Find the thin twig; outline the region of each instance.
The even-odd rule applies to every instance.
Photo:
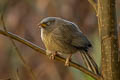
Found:
[[[93,7],[97,15],[97,5],[94,0],[88,0],[89,2]]]
[[[15,43],[10,36],[8,36],[14,47],[17,52],[17,54],[24,66],[30,73],[32,80],[36,80],[35,76],[32,70],[31,69],[27,64],[21,54]],[[3,27],[6,33],[8,32],[6,28],[6,26],[4,22],[4,15],[2,13],[1,17],[1,21],[3,25]]]
[[[45,50],[41,48],[33,43],[31,43],[31,42],[20,37],[10,32],[6,32],[2,30],[0,30],[0,34],[1,34],[8,37],[8,36],[15,40],[17,40],[19,42],[24,44],[33,49],[41,54],[42,54],[46,55]],[[83,67],[83,66],[80,65],[75,63],[75,62],[70,61],[70,66],[71,66],[81,71],[94,78],[97,80],[100,80],[101,76],[99,75],[97,75]],[[60,61],[60,62],[65,63],[65,58],[62,57],[58,55],[56,57],[55,55],[55,60]]]
[[[17,69],[16,69],[12,72],[13,80],[20,80],[20,79]]]
[[[98,0],[98,11],[97,11],[98,23],[99,35],[101,38],[101,27],[99,27],[103,25],[102,24],[100,16],[103,16],[99,13],[101,13],[101,10],[99,9],[103,9],[101,7],[100,1]]]

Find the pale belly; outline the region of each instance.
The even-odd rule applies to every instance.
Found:
[[[47,51],[56,52],[56,51],[64,54],[72,54],[78,51],[77,50],[77,49],[73,47],[68,45],[69,44],[66,44],[63,42],[57,39],[57,41],[50,33],[49,35],[45,35],[41,34],[42,40],[47,50]]]

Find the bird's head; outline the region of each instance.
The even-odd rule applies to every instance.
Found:
[[[56,24],[55,26],[56,22],[56,18],[54,17],[49,17],[42,19],[38,25],[40,29],[41,28],[45,30],[50,30],[54,28],[55,28]]]
[[[47,31],[51,31],[63,25],[64,24],[69,23],[69,22],[61,18],[57,17],[49,17],[42,19],[39,24],[38,23],[39,28],[43,29]]]

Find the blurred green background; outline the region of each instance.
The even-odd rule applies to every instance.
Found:
[[[50,16],[60,17],[68,20],[73,22],[77,24],[83,32],[86,35],[93,45],[93,49],[90,50],[91,55],[92,55],[99,66],[100,68],[100,59],[101,55],[100,48],[100,41],[96,15],[92,7],[89,3],[88,0],[0,0],[0,16],[4,10],[5,25],[6,24],[8,31],[18,35],[38,45],[43,48],[44,48],[44,46],[41,40],[40,35],[40,30],[37,25],[41,19]],[[93,79],[76,69],[71,67],[69,68],[64,66],[64,64],[56,61],[52,61],[47,58],[46,56],[37,54],[37,52],[26,46],[18,42],[16,42],[17,46],[19,49],[22,55],[35,74],[37,80],[91,80]],[[12,72],[11,72],[14,68],[18,68],[18,72],[19,74],[20,80],[32,80],[28,72],[20,61],[18,57],[17,55],[16,57],[16,52],[8,38],[2,35],[0,35],[0,80],[8,80],[6,79],[12,76]],[[116,0],[118,26],[119,26],[120,26],[120,0]],[[72,58],[72,60],[84,66],[79,53],[76,53]],[[3,29],[2,25],[0,20],[0,29]],[[118,27],[118,31],[120,28]]]

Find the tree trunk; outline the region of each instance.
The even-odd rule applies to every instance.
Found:
[[[115,1],[117,0],[98,0],[98,13],[99,25],[99,29],[101,30],[99,30],[101,34],[100,33],[101,39],[101,43],[102,57],[101,61],[102,67],[101,72],[104,80],[120,80],[120,64],[118,60],[118,40],[117,25],[116,16],[116,12]]]

